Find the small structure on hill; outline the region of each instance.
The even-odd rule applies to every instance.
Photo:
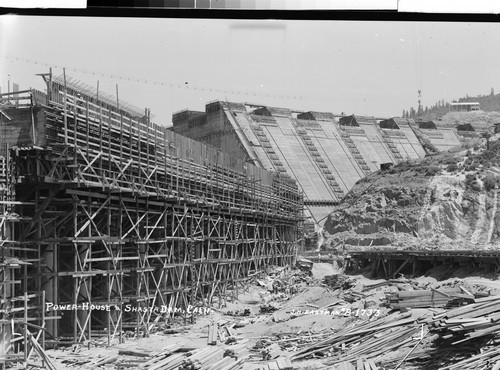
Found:
[[[480,103],[478,102],[461,102],[457,103],[451,103],[450,106],[450,111],[453,112],[464,112],[479,111],[480,109]]]

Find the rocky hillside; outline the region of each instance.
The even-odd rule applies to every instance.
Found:
[[[404,162],[386,171],[380,171],[358,182],[342,203],[328,219],[325,224],[326,239],[323,247],[327,250],[339,250],[343,248],[384,246],[411,249],[463,249],[478,249],[500,247],[500,207],[497,207],[500,181],[500,142],[497,137],[493,137],[488,144],[483,140],[469,143],[467,147],[460,148],[452,152],[442,153],[417,161]]]
[[[449,112],[442,116],[440,122],[444,125],[455,126],[461,124],[472,124],[476,128],[480,128],[481,126],[485,129],[493,127],[494,124],[500,122],[500,112],[492,112],[476,111],[474,112]]]
[[[412,107],[407,111],[403,111],[403,116],[408,115],[408,118],[427,120],[435,120],[439,119],[445,115],[450,111],[450,103],[443,99],[430,106],[425,106],[421,112],[417,113],[416,109]],[[453,103],[458,102],[477,102],[480,104],[480,108],[483,113],[488,112],[500,112],[500,94],[495,94],[493,87],[488,95],[466,96],[452,101]]]

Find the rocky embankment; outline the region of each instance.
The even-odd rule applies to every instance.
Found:
[[[388,170],[377,172],[358,182],[342,203],[328,219],[325,224],[326,240],[324,244],[326,249],[358,248],[388,246],[400,248],[455,249],[476,249],[493,248],[500,243],[500,209],[497,205],[500,180],[500,141],[494,136],[489,143],[476,141],[451,153],[441,153],[421,160],[403,162]]]

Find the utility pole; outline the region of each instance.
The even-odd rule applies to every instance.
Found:
[[[417,115],[419,115],[423,113],[422,111],[421,98],[421,91],[419,88],[418,93],[418,106]]]

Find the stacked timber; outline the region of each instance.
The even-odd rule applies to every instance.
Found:
[[[500,295],[476,299],[475,303],[469,305],[448,310],[442,313],[434,315],[431,323],[435,331],[439,332],[442,339],[449,341],[454,345],[492,335],[500,335]]]
[[[276,359],[276,360],[265,363],[253,364],[253,367],[249,367],[252,365],[245,366],[250,370],[293,370],[297,367],[294,367],[289,359],[285,357],[280,357]]]
[[[396,309],[405,308],[419,308],[440,307],[457,306],[467,303],[474,302],[474,296],[464,289],[457,287],[458,288],[421,290],[392,292],[386,292],[386,303],[391,307]]]
[[[352,290],[348,290],[350,291],[345,292],[343,296],[345,301],[350,302],[352,303],[361,299],[365,299],[369,296],[366,294]]]
[[[226,370],[239,369],[246,358],[243,354],[234,357],[226,356],[222,348],[214,347],[209,347],[192,350],[188,352],[173,353],[180,350],[183,345],[170,345],[164,350],[158,353],[148,360],[141,363],[138,361],[119,361],[116,365],[117,370],[132,367],[136,369],[154,370]]]
[[[232,345],[225,349],[224,356],[232,357],[238,360],[241,359],[247,359],[250,355],[250,351],[248,348],[248,343],[249,341],[250,340],[246,339]]]
[[[323,283],[328,286],[329,286],[334,289],[347,289],[351,288],[354,284],[353,280],[344,275],[336,274],[338,275],[328,275],[324,277]]]
[[[421,327],[416,324],[417,319],[408,314],[403,315],[393,315],[378,319],[374,321],[358,321],[359,325],[352,327],[345,328],[314,344],[301,349],[291,356],[292,360],[315,357],[332,357],[326,364],[330,366],[350,366],[343,363],[355,362],[362,357],[367,360],[364,362],[374,361],[379,356],[389,351],[394,351],[415,345],[414,336],[420,335]]]
[[[442,367],[440,367],[440,370],[458,370],[469,369],[467,370],[483,369],[500,370],[500,354],[497,347],[493,347],[481,353],[476,355],[453,364]]]
[[[280,346],[277,343],[273,343],[262,351],[263,358],[266,360],[273,359],[280,357],[282,353]]]
[[[220,362],[224,359],[223,354],[224,351],[220,348],[211,348],[207,347],[207,348],[200,349],[195,351],[188,357],[183,359],[181,365],[177,368],[180,370],[210,369],[211,369],[214,364],[218,364],[222,367],[215,367],[215,369],[221,368],[227,365],[226,362]],[[234,359],[229,358],[230,362],[235,363]]]
[[[144,362],[137,367],[140,369],[155,370],[159,369],[166,370],[173,370],[180,366],[185,355],[184,353],[175,353],[183,347],[182,344],[173,344],[171,345],[167,345],[165,349],[155,354],[153,354],[152,358]]]
[[[347,362],[343,362],[332,367],[332,370],[379,370],[380,368],[376,366],[374,362],[372,360],[368,361],[361,360],[357,360],[355,363]]]
[[[404,284],[413,285],[415,289],[416,287],[417,289],[417,284],[414,282],[408,279],[388,279],[377,283],[364,285],[362,290],[365,291],[378,288],[385,286],[394,286],[394,285],[398,286],[398,284]]]

